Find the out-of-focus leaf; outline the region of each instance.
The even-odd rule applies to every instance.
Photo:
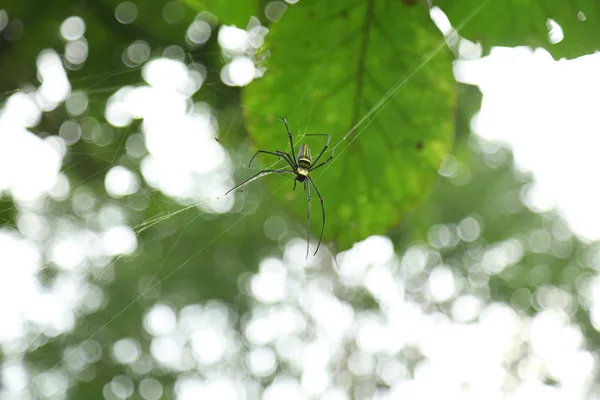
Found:
[[[313,176],[324,198],[327,215],[325,238],[346,247],[369,235],[380,233],[399,223],[405,213],[422,200],[429,191],[439,165],[451,147],[454,130],[455,83],[452,75],[450,54],[442,45],[442,38],[430,19],[426,9],[396,1],[351,1],[321,2],[305,0],[290,8],[267,37],[271,55],[265,77],[248,86],[244,93],[244,104],[248,109],[248,128],[257,148],[272,150],[289,150],[290,146],[281,117],[287,117],[294,133],[328,133],[332,136],[331,147],[335,146],[336,154],[330,164],[314,172]],[[297,215],[306,218],[306,194],[299,190],[291,193],[291,187],[276,191],[280,200],[289,201]],[[323,138],[313,137],[296,141],[296,153],[301,143],[310,143],[315,158],[325,144]],[[313,189],[312,231],[319,233],[322,215]],[[269,177],[275,187],[280,188],[280,177]],[[320,160],[330,157],[328,151]]]
[[[151,39],[152,45],[157,47],[161,45],[167,46],[175,42],[183,42],[187,28],[197,15],[195,8],[186,7],[185,2],[176,2],[149,0],[135,0],[135,17],[131,23],[120,23],[116,17],[121,18],[117,10],[122,0],[105,0],[86,4],[86,9],[93,13],[110,28],[112,32],[130,37],[137,29],[137,40],[147,40]]]
[[[458,92],[457,101],[456,126],[456,142],[460,141],[460,139],[468,139],[471,133],[471,119],[480,109],[483,95],[478,87],[459,83],[457,91]]]
[[[255,0],[182,0],[188,7],[198,12],[207,11],[217,15],[220,23],[230,25],[235,25],[243,29],[247,24],[250,16],[260,14],[262,2]]]
[[[436,0],[435,4],[445,12],[454,26],[461,27],[460,34],[468,39],[480,42],[488,48],[494,46],[519,46],[526,45],[545,48],[556,58],[573,58],[594,52],[600,48],[600,5],[597,1],[585,0],[575,2],[560,0],[545,1],[541,0],[467,0],[458,1],[448,0]],[[565,39],[555,44],[550,43],[548,19],[553,20],[560,25]]]

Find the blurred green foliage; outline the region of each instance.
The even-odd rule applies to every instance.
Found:
[[[201,12],[206,11],[211,13],[218,17],[220,23],[227,25],[234,25],[240,28],[244,28],[248,22],[249,16],[254,15],[258,16],[262,18],[262,11],[266,3],[261,0],[248,0],[244,1],[230,0],[182,0],[182,3],[186,5],[192,10],[196,12]]]

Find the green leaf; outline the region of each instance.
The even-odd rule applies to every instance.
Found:
[[[430,190],[440,164],[451,147],[454,130],[455,83],[451,69],[451,54],[444,48],[443,39],[429,18],[428,10],[419,6],[410,6],[400,1],[320,1],[304,0],[288,10],[267,36],[267,45],[271,53],[265,75],[244,90],[248,129],[257,149],[289,151],[289,143],[281,117],[287,117],[296,138],[296,153],[301,143],[309,143],[315,158],[326,142],[320,137],[303,138],[297,133],[328,133],[332,135],[331,147],[335,147],[335,156],[329,164],[311,174],[323,196],[327,215],[324,239],[334,241],[344,248],[372,234],[381,234],[400,222],[404,215],[424,198]],[[280,200],[289,202],[296,215],[306,221],[306,195],[301,189],[291,192],[292,186],[281,188],[281,176],[267,177]],[[312,232],[319,234],[321,227],[321,214],[317,196],[313,189]],[[271,165],[274,157],[261,154],[263,165]]]
[[[454,26],[459,27],[464,24],[460,29],[460,34],[468,39],[480,42],[487,48],[494,46],[519,46],[526,45],[545,48],[556,58],[573,58],[594,52],[600,48],[598,38],[600,34],[600,5],[595,0],[584,0],[575,2],[560,0],[488,0],[483,2],[479,0],[436,0],[436,4],[445,12]],[[549,30],[547,24],[549,18],[556,21],[563,29],[564,39],[558,43],[551,44],[548,36]]]

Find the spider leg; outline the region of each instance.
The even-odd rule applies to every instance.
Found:
[[[334,156],[335,149],[333,149],[330,157],[325,161],[321,163],[310,168],[309,171],[311,171],[311,172],[320,167],[328,163]]]
[[[298,166],[297,165],[289,154],[285,152],[278,150],[275,152],[277,153],[288,162],[288,163],[293,169],[297,169]]]
[[[328,148],[330,143],[331,135],[327,134],[308,134],[304,136],[327,136],[327,141],[324,147],[313,163],[313,164],[317,164],[318,161],[323,154],[327,149]]]
[[[307,232],[308,230],[307,237],[307,247],[306,258],[308,258],[310,242],[310,224],[311,204],[311,197],[310,186],[306,180],[304,182],[305,189],[307,192],[308,204],[307,225],[308,227]]]
[[[251,177],[242,182],[226,192],[225,195],[226,195],[235,190],[246,185],[251,182],[265,175],[273,173],[281,174],[285,174],[287,173],[292,174],[296,174],[292,171],[284,169],[275,169],[277,170],[264,169]]]
[[[291,148],[291,153],[295,164],[297,164],[294,147],[292,135],[290,131],[288,123],[286,119],[284,118],[282,118],[283,121],[285,125],[290,142]]]
[[[250,167],[253,160],[259,155],[257,154],[263,153],[276,156],[280,158],[282,158],[293,168],[294,168],[294,164],[290,162],[289,155],[286,153],[278,151],[274,152],[263,150],[258,150],[253,156],[250,160],[248,164],[248,167]]]
[[[294,181],[293,190],[295,191],[297,181],[295,178]]]
[[[321,243],[324,231],[324,229],[326,218],[323,199],[316,185],[313,180],[309,175],[308,178],[310,182],[313,186],[320,200],[322,211],[322,227],[320,235],[318,244],[315,252],[314,255],[317,253]]]

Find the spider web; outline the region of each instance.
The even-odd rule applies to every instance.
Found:
[[[244,197],[245,204],[243,208],[233,201],[234,196],[224,197],[223,193],[234,184],[232,173],[247,169],[244,161],[248,152],[243,156],[229,145],[229,138],[238,117],[230,119],[231,127],[221,126],[217,129],[209,107],[196,105],[192,112],[186,109],[179,109],[182,122],[189,127],[188,131],[203,131],[204,137],[194,146],[171,149],[162,148],[164,142],[155,143],[156,152],[172,150],[179,154],[184,150],[194,153],[202,148],[217,149],[223,152],[222,162],[212,168],[198,164],[169,165],[165,163],[146,161],[146,166],[141,168],[144,180],[150,187],[143,188],[141,177],[128,171],[114,170],[122,164],[121,156],[124,148],[130,147],[133,154],[142,142],[148,146],[150,126],[144,128],[144,137],[139,133],[140,127],[134,120],[143,114],[145,118],[143,124],[150,124],[152,113],[139,114],[123,112],[123,104],[134,101],[136,96],[153,95],[144,88],[124,90],[119,87],[110,88],[104,87],[96,89],[101,83],[86,85],[85,81],[95,77],[85,77],[79,87],[76,81],[71,82],[73,88],[82,88],[92,105],[95,93],[115,90],[112,101],[106,105],[107,109],[113,108],[115,120],[122,121],[114,125],[120,126],[117,150],[103,150],[101,145],[107,126],[99,124],[96,138],[91,137],[91,141],[98,140],[98,151],[76,154],[48,136],[45,142],[60,156],[48,162],[62,164],[61,157],[69,154],[70,158],[61,169],[62,175],[85,164],[87,160],[100,156],[107,164],[89,177],[69,186],[66,195],[64,187],[60,188],[61,178],[64,184],[65,176],[59,176],[59,184],[47,189],[54,201],[59,202],[69,199],[68,191],[77,195],[80,203],[91,202],[95,204],[105,203],[105,207],[98,207],[98,214],[106,216],[107,226],[97,221],[90,226],[64,221],[64,211],[59,207],[49,212],[44,206],[45,200],[27,196],[33,188],[25,188],[21,193],[13,191],[17,206],[6,209],[19,215],[18,224],[3,240],[8,245],[31,246],[31,242],[44,243],[43,238],[34,238],[23,245],[15,231],[49,221],[58,224],[62,223],[68,233],[50,250],[35,250],[33,259],[22,261],[29,269],[24,275],[34,276],[50,266],[57,268],[63,280],[55,279],[53,288],[31,287],[32,291],[41,289],[41,295],[37,297],[38,304],[29,304],[28,307],[39,307],[43,301],[56,302],[50,292],[55,292],[62,296],[63,312],[68,315],[57,324],[26,308],[21,311],[32,320],[15,333],[14,348],[5,347],[3,361],[7,363],[8,355],[17,354],[21,351],[32,351],[45,344],[52,337],[73,330],[77,319],[84,315],[91,314],[105,306],[106,298],[100,286],[109,282],[116,276],[116,267],[136,251],[139,237],[144,233],[182,216],[187,218],[184,223],[164,232],[155,231],[151,240],[159,241],[163,238],[171,238],[161,254],[158,269],[150,272],[139,288],[139,295],[122,307],[106,321],[72,346],[68,347],[58,362],[34,377],[25,387],[42,392],[46,391],[50,381],[64,375],[64,371],[73,371],[72,366],[76,364],[73,360],[79,353],[92,354],[96,337],[139,301],[155,300],[154,293],[176,274],[186,267],[208,248],[220,242],[248,218],[253,210],[266,203],[275,192],[268,192],[257,195],[249,194]],[[425,57],[420,65],[407,75],[399,78],[398,82],[331,148],[338,148],[337,157],[342,156],[344,152],[360,134],[370,119],[384,107],[391,96],[403,87],[420,68],[428,63],[434,55],[447,44],[440,39],[440,46]],[[185,246],[181,244],[186,230],[202,225],[219,215],[233,212],[238,212],[218,230],[212,239],[199,243],[196,250],[190,254],[183,254],[183,260],[167,267],[169,257]],[[145,189],[139,200],[142,204],[153,205],[158,211],[152,216],[136,223],[131,223],[117,202],[131,195],[127,192],[136,186],[140,189]],[[285,259],[287,264],[294,266],[294,274],[303,274],[306,264],[315,266],[322,262],[328,263],[325,257],[302,262],[305,242],[286,235]],[[86,184],[99,174],[107,174],[111,172],[125,174],[123,180],[129,183],[111,195],[100,196],[97,191],[87,191]],[[104,245],[113,250],[111,254],[98,254],[92,261],[78,250],[74,237],[83,234],[82,229],[92,242],[105,240]],[[161,169],[170,170],[170,176],[180,174],[186,166],[189,180],[198,179],[190,186],[208,188],[199,192],[188,192],[152,172]],[[35,88],[26,88],[18,94],[5,93],[2,97],[12,98],[5,105],[5,109],[10,109],[12,101],[18,101],[14,106],[27,104]],[[200,75],[196,67],[185,62],[187,55],[180,61],[168,61],[173,70],[187,68],[187,77],[192,84]],[[268,259],[261,264],[261,269],[273,272],[275,276],[282,273],[283,263]],[[170,100],[182,107],[191,104],[186,100],[192,93],[183,94],[177,92]],[[325,302],[335,309],[343,310],[342,306],[320,291],[315,298]],[[64,293],[59,286],[73,283],[83,295]],[[153,334],[161,335],[161,328],[149,318],[145,329]],[[147,315],[156,314],[158,319],[168,318],[169,312],[160,307],[153,308]],[[24,136],[22,146],[39,146],[41,142],[31,139],[26,132],[21,132]],[[117,74],[139,73],[141,67],[106,73],[102,78]],[[212,312],[231,320],[232,315],[217,304]],[[194,144],[197,136],[180,138],[179,143]],[[22,168],[34,164],[34,160],[21,156]],[[81,209],[77,217],[84,220],[89,217],[89,210]],[[389,251],[381,256],[381,263],[389,262],[392,257]],[[299,142],[306,134],[302,132],[294,135],[295,142]],[[88,269],[77,271],[76,265],[88,264]],[[133,238],[133,247],[119,246]],[[157,121],[158,129],[165,130],[169,127]],[[94,228],[103,228],[105,236],[100,236]],[[251,110],[246,107],[243,112],[260,113],[256,108]],[[279,190],[284,190],[289,183],[283,180]],[[282,143],[287,143],[285,133],[282,125]],[[173,211],[173,197],[180,205]],[[372,245],[385,247],[390,245],[385,242]],[[463,23],[477,14],[479,7]],[[211,87],[208,82],[202,82],[203,88]],[[143,246],[150,251],[151,241]],[[328,168],[336,162],[335,158],[324,169]],[[73,300],[71,308],[63,306]],[[298,107],[302,106],[304,99],[299,99]],[[62,306],[54,304],[54,311]],[[130,202],[129,206],[136,207],[135,202]],[[48,229],[46,237],[54,230]],[[203,312],[211,311],[209,306]],[[352,139],[346,140],[354,132]],[[163,96],[169,91],[162,91]],[[357,275],[350,280],[357,280]],[[18,178],[27,180],[26,176]],[[85,189],[78,193],[79,188]],[[191,139],[191,143],[184,140]]]

